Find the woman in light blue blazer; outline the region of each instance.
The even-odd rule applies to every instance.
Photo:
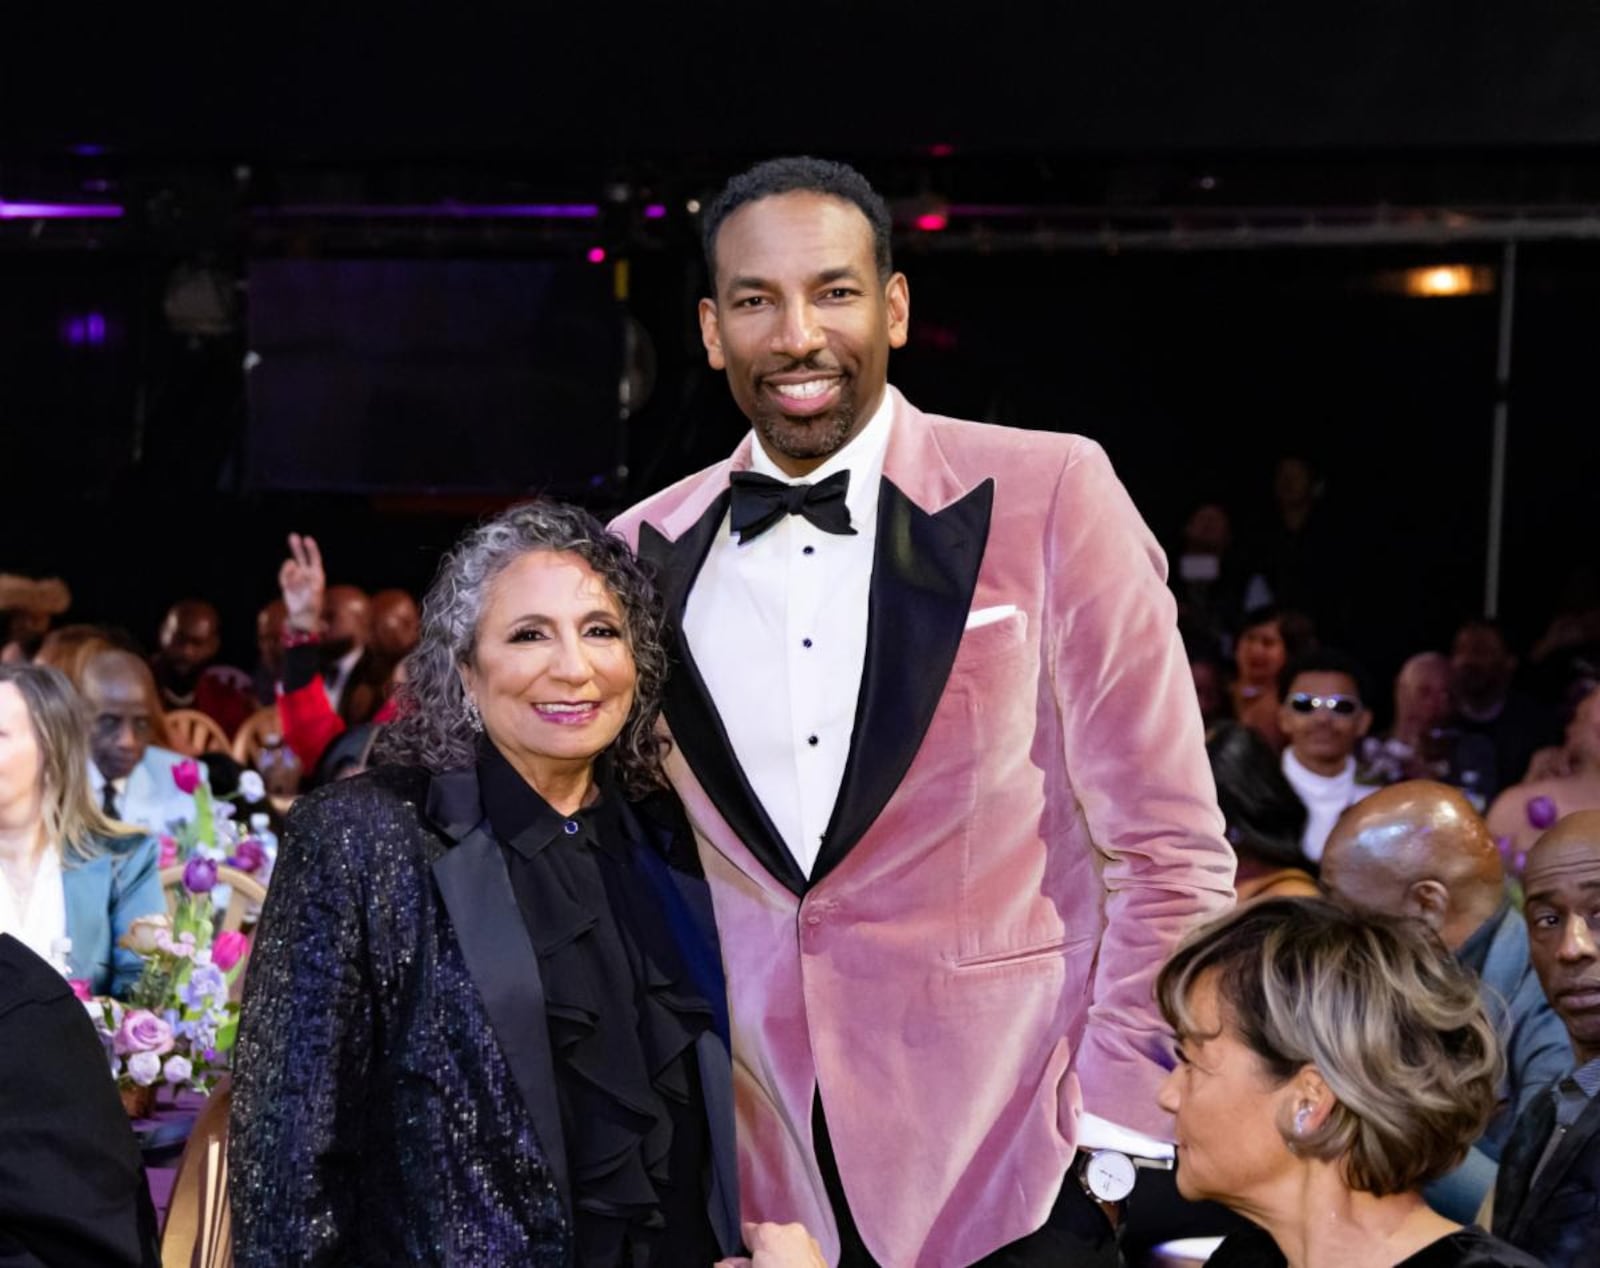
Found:
[[[166,912],[159,876],[157,843],[143,832],[107,817],[93,801],[88,784],[88,722],[86,705],[65,676],[51,668],[27,665],[0,665],[0,932],[11,933],[48,961],[67,967],[71,977],[85,979],[94,995],[125,996],[143,968],[139,957],[115,944],[137,918]]]

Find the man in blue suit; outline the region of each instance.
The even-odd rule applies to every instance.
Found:
[[[106,650],[93,657],[85,667],[82,688],[91,710],[91,749],[90,786],[95,800],[108,815],[156,834],[167,832],[174,820],[186,820],[194,814],[193,799],[178,788],[171,772],[185,757],[151,743],[158,713],[156,689],[149,667],[138,657],[123,650]]]

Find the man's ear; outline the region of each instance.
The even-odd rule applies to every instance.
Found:
[[[702,298],[698,305],[698,315],[702,339],[711,369],[720,371],[726,369],[726,362],[723,354],[720,331],[720,324],[716,302],[710,298]]]
[[[1448,889],[1438,880],[1427,879],[1412,883],[1405,891],[1402,902],[1406,916],[1422,920],[1437,933],[1441,930],[1448,914],[1450,902]]]
[[[1367,734],[1373,721],[1373,715],[1370,710],[1363,708],[1358,715],[1356,723],[1356,739],[1364,738]]]
[[[888,317],[889,346],[897,349],[905,346],[908,340],[909,318],[909,283],[904,273],[895,272],[885,286],[885,298]]]

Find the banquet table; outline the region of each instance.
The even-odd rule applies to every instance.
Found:
[[[159,1223],[164,1224],[182,1153],[205,1099],[204,1095],[186,1090],[172,1099],[160,1094],[149,1117],[130,1120],[143,1157],[149,1186]]]

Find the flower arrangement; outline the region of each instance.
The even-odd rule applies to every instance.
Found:
[[[179,791],[193,798],[195,812],[186,820],[174,821],[171,832],[158,836],[159,867],[166,868],[198,857],[229,865],[267,882],[273,861],[272,852],[258,836],[244,829],[235,821],[236,802],[258,802],[265,797],[265,784],[258,772],[247,770],[240,775],[238,792],[221,798],[212,793],[204,764],[188,758],[172,767],[172,777]]]
[[[144,958],[144,968],[126,1006],[112,999],[87,998],[86,984],[73,982],[102,1038],[113,1075],[132,1114],[146,1113],[158,1085],[207,1093],[226,1067],[237,1033],[238,1005],[230,1000],[231,987],[242,970],[248,943],[244,935],[231,931],[213,934],[211,891],[216,885],[217,863],[198,855],[185,865],[184,892],[174,919],[163,915],[138,918],[118,944]]]

